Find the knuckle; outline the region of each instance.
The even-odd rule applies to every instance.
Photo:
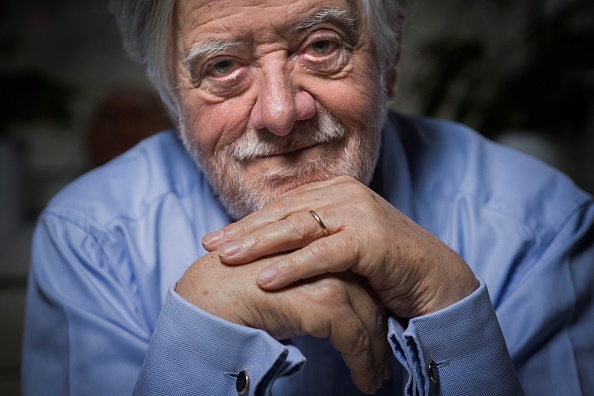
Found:
[[[325,338],[331,335],[330,327],[331,328],[328,322],[323,320],[303,320],[301,325],[303,332],[314,337],[321,338]]]
[[[268,204],[268,207],[271,211],[273,217],[278,219],[285,217],[287,212],[291,207],[291,203],[290,196],[289,198],[286,193],[281,195],[274,198],[271,203]]]
[[[300,262],[295,260],[290,254],[281,261],[276,264],[278,270],[286,277],[298,279],[303,279],[300,271],[301,267]],[[307,290],[307,288],[304,289]]]
[[[238,235],[244,234],[247,229],[247,225],[244,219],[234,223],[227,224],[220,230],[223,231],[226,238],[233,238],[237,236]]]
[[[328,257],[329,253],[327,247],[325,243],[322,243],[323,240],[319,241],[319,243],[313,243],[309,245],[309,253],[311,257],[311,260],[319,263],[323,263],[328,261]]]
[[[304,237],[308,236],[309,232],[309,225],[303,216],[296,215],[292,215],[287,218],[288,222],[289,232],[300,237]]]
[[[325,279],[324,286],[322,289],[322,294],[328,302],[332,302],[333,301],[341,305],[348,300],[348,294],[344,286],[344,284],[337,279],[333,277],[329,277]]]
[[[324,253],[327,255],[326,251],[336,251],[340,252],[342,259],[340,270],[346,270],[352,268],[356,268],[360,266],[365,254],[366,250],[369,246],[361,237],[361,233],[349,232],[340,232],[340,236],[332,239],[321,239],[318,244],[321,251],[320,254]]]
[[[358,355],[363,355],[368,354],[371,348],[371,340],[369,334],[362,325],[357,328],[352,336],[352,349],[351,353]]]
[[[267,240],[266,236],[262,233],[260,232],[256,232],[252,237],[244,242],[244,248],[262,248],[266,246]]]
[[[332,308],[333,312],[338,315],[342,312],[349,301],[349,296],[344,284],[334,276],[325,275],[318,278],[315,282],[308,285],[308,296],[312,301],[316,301],[320,305]]]
[[[288,206],[286,202],[286,199],[280,199],[279,201],[275,201],[270,209],[270,218],[276,220],[282,219],[286,217],[286,213]]]

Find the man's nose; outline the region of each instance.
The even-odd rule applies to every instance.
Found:
[[[251,112],[250,121],[252,127],[256,129],[266,129],[275,134],[280,136],[284,136],[290,133],[295,122],[313,117],[316,113],[316,106],[315,101],[311,94],[305,90],[295,85],[288,71],[282,65],[277,65],[276,67],[263,70],[260,81],[260,89],[257,100]]]

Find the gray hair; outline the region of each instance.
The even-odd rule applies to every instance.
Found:
[[[131,57],[146,66],[148,76],[172,114],[176,116],[178,112],[177,100],[174,92],[175,46],[173,39],[175,0],[109,0],[109,9],[115,16],[123,38],[125,48]],[[406,14],[407,0],[350,0],[359,1],[365,24],[377,52],[379,65],[383,71],[389,70],[395,67],[399,59],[401,37]]]

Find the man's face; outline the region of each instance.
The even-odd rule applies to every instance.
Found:
[[[357,22],[357,10],[346,0],[184,0],[178,2],[177,48],[176,89],[179,102],[179,127],[184,143],[208,177],[216,192],[232,216],[237,219],[257,210],[279,195],[302,184],[329,179],[339,175],[350,175],[368,184],[379,152],[379,137],[384,115],[385,97],[381,74],[373,53],[373,48],[361,22]]]

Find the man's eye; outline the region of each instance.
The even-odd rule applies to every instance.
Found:
[[[233,60],[227,59],[226,60],[222,60],[212,64],[209,68],[210,74],[216,77],[220,77],[225,76],[229,74],[235,70],[238,66],[237,62]]]
[[[318,40],[320,41],[316,41],[311,44],[311,49],[317,54],[323,55],[328,53],[335,49],[337,44],[334,42],[330,40]]]

